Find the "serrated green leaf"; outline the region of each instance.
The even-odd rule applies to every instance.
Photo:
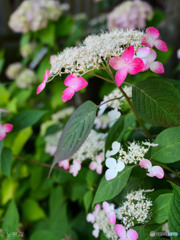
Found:
[[[128,180],[130,175],[133,168],[133,166],[126,166],[122,172],[120,172],[116,178],[109,181],[106,180],[105,177],[103,177],[99,185],[94,198],[93,202],[93,206],[97,203],[107,200],[109,200],[113,198],[121,192],[125,186]]]
[[[3,230],[9,233],[16,232],[18,228],[19,222],[19,215],[18,210],[17,208],[14,200],[12,200],[9,205],[4,217],[3,226]]]
[[[11,149],[7,148],[3,148],[1,155],[0,162],[0,170],[5,176],[10,177],[11,173],[12,160],[13,158]]]
[[[46,113],[48,112],[44,110],[27,110],[23,112],[21,112],[15,116],[13,117],[12,122],[14,126],[14,130],[20,130],[24,128],[26,128],[33,125],[34,124],[38,121],[39,121],[42,116]]]
[[[155,222],[156,223],[161,223],[165,222],[168,218],[168,212],[170,204],[170,200],[171,200],[173,194],[171,193],[165,193],[167,194],[163,194],[157,197],[157,199],[155,200],[153,204],[152,217],[151,221]]]
[[[112,143],[115,141],[120,140],[119,137],[121,132],[122,132],[124,125],[124,118],[121,116],[113,125],[110,129],[107,136],[105,146],[105,152],[109,149],[111,149]]]
[[[96,114],[97,109],[97,105],[90,101],[87,101],[78,108],[73,114],[67,123],[60,137],[57,149],[54,160],[52,164],[51,169],[55,166],[55,164],[62,160],[70,158],[81,146],[88,136],[93,126]]]
[[[171,199],[170,204],[168,216],[168,223],[170,232],[175,232],[179,234],[180,234],[180,187],[172,183],[171,183],[173,187],[173,195]],[[171,240],[176,240],[179,238],[176,236],[171,236]]]
[[[178,90],[170,83],[161,79],[153,79],[149,79],[139,82],[134,86],[132,94],[133,104],[138,115],[145,121],[154,125],[159,125],[167,127],[180,125],[180,94]]]
[[[154,160],[165,163],[172,163],[180,160],[180,127],[175,127],[173,128],[169,128],[161,132],[157,137],[154,142],[155,143],[159,144],[158,145],[157,147],[152,148],[151,152],[151,156]]]

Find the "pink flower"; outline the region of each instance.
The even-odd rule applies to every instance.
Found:
[[[126,233],[125,227],[123,225],[119,224],[115,225],[115,230],[116,234],[120,237],[119,240],[136,240],[138,237],[138,235],[136,231],[132,229],[129,229]]]
[[[92,161],[89,166],[90,169],[93,170],[97,170],[95,171],[99,174],[102,174],[102,163],[104,159],[103,158],[103,154],[100,154],[96,157],[96,161]]]
[[[43,90],[45,87],[50,74],[50,71],[48,70],[46,70],[44,75],[42,83],[38,86],[37,90],[37,94],[38,94],[43,91]]]
[[[144,67],[144,65],[143,60],[137,57],[134,58],[134,52],[135,54],[134,46],[130,46],[123,52],[121,57],[114,57],[110,59],[109,63],[112,68],[116,70],[118,70],[115,76],[115,79],[117,86],[120,86],[124,81],[127,76],[128,73],[134,75],[140,72]]]
[[[0,140],[4,139],[6,137],[6,133],[8,133],[12,131],[13,127],[13,125],[8,123],[7,123],[3,125],[1,123],[0,126]]]
[[[147,47],[143,47],[145,48],[139,48],[137,52],[137,57],[141,58],[142,59],[144,63],[144,67],[142,71],[145,71],[149,69],[149,67],[151,71],[159,74],[163,74],[164,72],[164,68],[162,63],[158,61],[154,61],[157,57],[157,55],[155,51],[154,50]]]
[[[64,82],[65,86],[69,87],[65,89],[62,96],[63,102],[65,102],[71,99],[75,93],[76,92],[83,88],[85,88],[88,84],[86,80],[82,77],[79,77],[72,74],[68,75]]]
[[[108,221],[113,224],[117,223],[116,222],[116,216],[114,210],[114,204],[110,204],[107,202],[103,202],[103,206],[104,212],[108,214]]]
[[[73,174],[74,177],[77,176],[78,173],[81,168],[81,163],[79,162],[75,159],[73,161],[73,165],[70,166],[70,168],[69,172]]]
[[[150,177],[156,177],[160,179],[162,179],[164,176],[164,172],[162,168],[158,166],[153,166],[152,168],[152,165],[150,161],[151,160],[144,159],[138,164],[142,167],[140,168],[144,168],[148,170],[148,173],[145,174],[148,175]]]
[[[143,38],[141,42],[141,46],[142,45],[152,48],[154,45],[158,50],[163,51],[168,51],[166,43],[163,41],[158,39],[159,35],[159,31],[155,28],[153,27],[149,27],[146,29],[146,33]]]
[[[100,204],[96,204],[95,206],[95,210],[91,213],[88,214],[86,218],[87,221],[93,223],[94,223],[95,219],[95,218],[97,215],[100,209]]]
[[[177,52],[177,58],[180,59],[180,49],[178,49]]]
[[[92,233],[92,235],[96,238],[98,238],[99,234],[99,225],[96,223],[93,224],[94,229]]]
[[[60,161],[58,165],[60,166],[58,167],[62,167],[66,170],[69,169],[69,159],[65,159],[67,160]]]

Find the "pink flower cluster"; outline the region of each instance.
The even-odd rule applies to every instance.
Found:
[[[96,204],[93,212],[88,214],[86,219],[87,221],[92,223],[94,228],[93,232],[92,230],[92,235],[96,238],[98,238],[100,231],[101,230],[103,230],[104,234],[109,238],[113,239],[117,239],[117,236],[120,237],[119,240],[136,240],[138,237],[138,235],[136,231],[132,229],[129,229],[127,232],[124,226],[120,224],[116,224],[116,215],[114,209],[115,211],[115,205],[113,204],[109,204],[109,203],[105,201],[102,205],[102,209],[101,210],[100,204]]]
[[[155,28],[154,27],[150,27],[146,29],[146,33],[143,38],[141,44],[142,45],[147,47],[139,48],[137,52],[137,56],[136,58],[135,53],[134,46],[129,46],[123,53],[121,57],[114,57],[110,59],[109,63],[112,68],[116,70],[117,70],[115,77],[115,79],[117,86],[119,86],[123,83],[126,78],[128,73],[132,75],[145,71],[149,69],[154,72],[160,74],[164,73],[164,69],[163,65],[159,61],[155,61],[155,60],[157,56],[156,52],[151,48],[155,46],[158,49],[162,51],[167,51],[167,47],[164,41],[158,39],[159,35],[159,31]]]
[[[154,72],[160,74],[164,73],[164,68],[162,62],[156,61],[157,55],[154,49],[151,49],[155,46],[158,50],[162,51],[166,51],[168,50],[165,42],[159,39],[159,32],[155,27],[150,27],[146,29],[146,33],[142,39],[141,44],[143,47],[138,49],[135,56],[135,49],[133,45],[131,45],[127,48],[123,52],[121,57],[117,56],[110,59],[109,63],[111,67],[117,71],[115,77],[115,81],[118,87],[123,83],[126,78],[128,73],[134,75],[140,72],[147,71],[149,69]],[[62,98],[64,102],[68,101],[74,96],[75,92],[87,87],[88,83],[83,77],[79,77],[73,74],[69,74],[66,78],[64,82],[65,86],[67,86],[63,93]],[[50,76],[50,71],[46,70],[42,83],[38,86],[37,91],[37,95],[44,89],[48,79]],[[52,66],[52,60],[55,56],[51,56],[51,60],[50,61]]]
[[[3,125],[1,123],[0,126],[0,140],[4,139],[5,138],[7,133],[11,132],[13,128],[13,125],[8,123],[7,123]]]
[[[69,168],[69,173],[71,173],[74,177],[77,176],[79,171],[80,171],[81,167],[81,163],[75,159],[74,158],[73,163],[71,166],[69,163],[69,159],[65,160],[64,160],[60,162],[59,161],[59,165],[58,163],[59,167],[63,167],[65,169],[63,170],[68,170]]]

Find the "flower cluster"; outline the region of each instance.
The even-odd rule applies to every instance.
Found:
[[[63,5],[60,5],[58,1],[52,0],[51,1],[41,0],[35,1],[37,0],[24,0],[18,8],[11,16],[9,22],[9,26],[14,32],[18,32],[25,33],[29,31],[36,31],[45,28],[47,25],[49,20],[57,21],[62,14],[64,7]]]
[[[37,82],[37,77],[34,71],[28,68],[24,68],[22,64],[18,62],[9,65],[6,71],[6,76],[11,80],[15,79],[16,83],[20,89],[21,87],[22,89],[31,87],[33,84]]]
[[[37,45],[35,42],[30,42],[21,47],[20,52],[22,57],[25,58],[31,55],[34,51]]]
[[[139,31],[131,30],[115,30],[115,31],[103,33],[99,35],[92,35],[88,36],[80,46],[72,48],[67,48],[62,52],[58,55],[53,58],[52,61],[50,73],[51,76],[58,75],[59,73],[60,77],[63,73],[68,74],[75,74],[79,75],[90,71],[96,69],[100,69],[103,62],[108,62],[111,57],[120,56],[123,52],[128,46],[133,45],[136,51],[141,45],[141,41],[145,33]]]
[[[104,234],[108,239],[117,240],[118,238],[115,232],[114,223],[111,223],[109,220],[109,212],[108,212],[103,208],[100,207],[100,204],[98,204],[95,206],[95,210],[87,215],[87,221],[92,223],[94,228],[92,235],[96,238],[98,238],[100,230],[103,231]],[[109,207],[114,208],[114,206],[113,204]],[[105,203],[104,201],[103,205]]]
[[[104,160],[104,152],[105,140],[106,134],[95,132],[97,131],[92,130],[91,131],[88,137],[81,147],[80,148],[70,159],[71,160],[73,160],[73,165],[70,166],[69,170],[75,177],[78,173],[78,172],[81,168],[81,164],[86,160],[90,160],[89,168],[92,170],[96,170],[97,173],[100,174],[102,173],[102,163]],[[63,166],[63,162],[65,161],[63,161],[59,163],[59,166]],[[77,169],[78,167],[78,171]]]
[[[121,220],[121,221],[127,230],[128,229],[133,226],[134,226],[135,222],[140,224],[144,223],[149,220],[149,219],[151,215],[151,211],[152,201],[148,199],[144,193],[149,191],[147,190],[140,189],[142,190],[132,192],[128,194],[127,194],[126,198],[127,200],[121,204],[121,205],[119,208],[115,209],[115,214],[116,212],[117,219]]]
[[[133,141],[134,142],[128,142],[127,149],[127,150],[119,143],[115,141],[115,142],[112,143],[112,150],[108,150],[106,154],[107,159],[106,160],[105,164],[108,169],[105,174],[106,180],[110,180],[116,177],[119,171],[120,173],[125,167],[125,165],[130,164],[134,164],[141,163],[142,160],[144,160],[145,155],[148,151],[151,146],[153,146],[154,147],[158,145],[152,143],[152,144],[148,142],[143,142],[141,143]]]
[[[132,29],[141,29],[145,28],[146,24],[146,21],[150,21],[152,19],[153,15],[153,10],[149,3],[148,3],[144,1],[137,0],[133,1],[127,1],[122,3],[113,10],[108,16],[108,21],[107,25],[110,30],[117,28],[115,29],[121,29],[125,28]]]
[[[99,104],[103,104],[99,107],[98,116],[101,116],[107,108],[111,108],[117,110],[117,111],[122,109],[122,107],[126,102],[124,95],[121,92],[118,88],[116,88],[109,94],[104,96],[103,101]],[[123,89],[126,94],[129,98],[132,98],[132,87],[126,86]],[[114,99],[115,99],[115,100],[111,101],[108,100]],[[107,101],[109,101],[110,102],[104,103]],[[120,98],[118,99],[117,99],[114,98]]]

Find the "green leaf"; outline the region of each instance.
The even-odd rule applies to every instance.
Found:
[[[179,234],[180,234],[180,206],[180,187],[172,183],[171,183],[173,187],[173,195],[171,199],[170,204],[168,216],[168,223],[170,232],[175,232]],[[171,236],[171,240],[176,240],[179,239],[175,236]]]
[[[22,35],[21,39],[20,40],[20,48],[21,48],[25,45],[30,41],[31,36],[30,32],[27,33]]]
[[[74,21],[72,17],[70,16],[62,16],[58,21],[56,24],[56,36],[58,37],[62,37],[66,36],[70,34],[72,30],[74,25]]]
[[[96,203],[101,202],[107,200],[109,200],[113,198],[121,192],[126,185],[127,182],[129,178],[131,172],[133,168],[133,166],[126,166],[122,172],[120,172],[116,178],[109,181],[106,180],[105,177],[103,177],[99,185],[94,198],[93,203],[93,207]]]
[[[4,217],[3,226],[3,230],[9,233],[16,232],[18,228],[19,222],[19,215],[18,210],[17,208],[14,200],[12,200],[9,205]]]
[[[45,218],[46,216],[43,210],[38,203],[38,202],[31,198],[27,198],[29,199],[24,200],[22,204],[22,208],[23,214],[26,220],[33,221],[35,221]]]
[[[1,161],[1,156],[3,148],[4,141],[2,140],[0,140],[0,163]]]
[[[51,169],[55,166],[55,164],[62,160],[70,158],[81,146],[88,136],[93,126],[96,114],[97,109],[97,105],[90,101],[86,101],[88,102],[83,103],[73,114],[67,123],[60,137],[57,149],[54,160],[52,164]]]
[[[152,240],[150,239],[156,240],[160,240],[160,238],[161,237],[157,236],[152,235],[152,238],[150,234],[153,232],[162,232],[162,226],[160,225],[154,224],[156,225],[147,225],[145,224],[140,226],[134,227],[133,228],[136,232],[137,230],[138,236],[138,240]]]
[[[158,146],[151,149],[151,156],[154,160],[165,163],[172,163],[180,160],[180,127],[173,127],[175,128],[170,128],[165,130],[158,135],[154,142],[158,144]]]
[[[176,126],[180,125],[180,94],[178,90],[170,83],[166,81],[160,79],[155,79],[151,78],[153,79],[148,79],[137,83],[133,88],[132,96],[133,104],[138,115],[145,121],[154,125],[160,125],[165,127]]]
[[[121,116],[114,124],[110,129],[107,136],[105,146],[105,152],[109,149],[111,149],[112,143],[115,141],[121,140],[119,138],[121,132],[122,132],[124,125],[124,118]]]
[[[13,117],[12,122],[14,126],[14,130],[20,130],[24,128],[26,128],[33,125],[34,124],[38,121],[39,121],[42,116],[46,113],[48,112],[44,110],[27,110],[23,112],[21,112],[15,116]]]
[[[55,38],[55,25],[53,24],[48,24],[48,26],[44,29],[41,30],[37,32],[37,36],[43,44],[47,44],[51,46],[54,44]]]
[[[156,26],[161,23],[164,19],[165,17],[165,13],[161,12],[163,11],[156,10],[152,10],[154,11],[154,15],[152,20],[147,22],[147,26],[145,27]]]
[[[86,192],[83,199],[84,204],[86,212],[87,213],[91,205],[93,198],[93,192],[90,190]]]
[[[30,238],[30,240],[35,240],[39,239],[48,240],[59,240],[58,236],[57,238],[53,233],[50,232],[52,231],[42,230],[38,230],[34,232],[33,233]]]
[[[0,162],[0,169],[3,174],[8,177],[10,177],[11,173],[12,160],[13,158],[11,149],[7,148],[3,148],[1,155]]]
[[[170,200],[171,200],[173,194],[171,193],[165,193],[167,194],[163,194],[157,197],[157,199],[155,200],[153,204],[152,217],[151,221],[155,222],[156,223],[161,223],[165,222],[168,218],[168,212],[170,204]]]

